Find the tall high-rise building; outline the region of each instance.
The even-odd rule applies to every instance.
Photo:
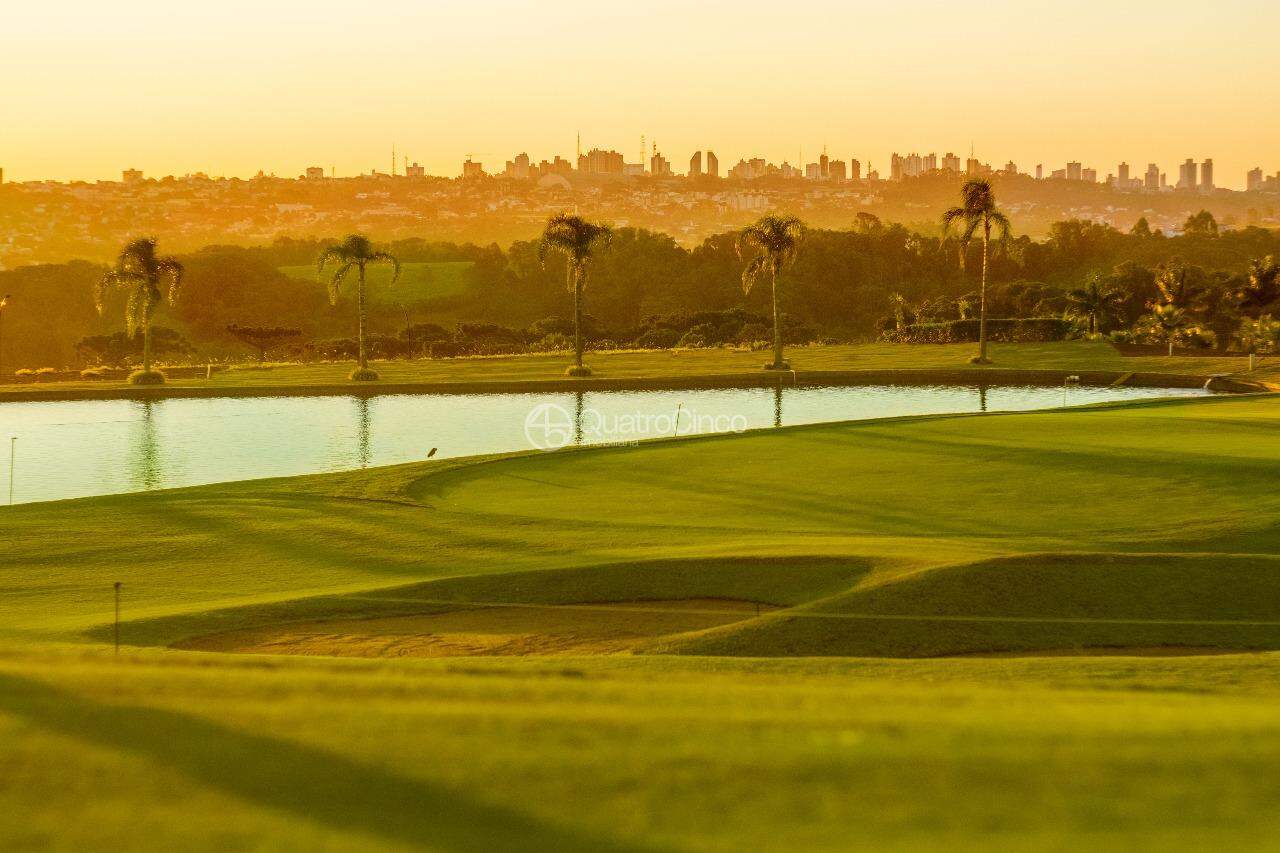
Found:
[[[593,148],[585,154],[580,154],[578,158],[578,171],[587,174],[611,174],[620,175],[624,173],[624,156],[619,152],[611,150],[606,151],[597,148]]]
[[[946,172],[955,173],[959,173],[961,168],[961,162],[958,156],[951,152],[947,152],[942,159],[942,170]]]
[[[1262,189],[1264,185],[1264,173],[1260,167],[1256,167],[1247,173],[1247,180],[1246,187],[1247,191],[1257,191]]]
[[[122,171],[122,182],[127,184],[140,183],[144,178],[143,171],[131,168]]]
[[[850,161],[850,169],[849,176],[851,181],[861,181],[861,162],[855,158]]]
[[[305,174],[306,179],[311,180],[324,179],[324,171],[323,167],[316,166],[306,167]]]
[[[1130,168],[1128,162],[1121,162],[1118,167],[1116,184],[1119,189],[1129,189],[1130,175]]]
[[[1145,189],[1148,191],[1158,191],[1161,185],[1160,172],[1156,163],[1150,163],[1147,168],[1145,175]]]
[[[656,149],[656,144],[655,149],[650,160],[650,170],[652,175],[660,177],[670,176],[672,172],[669,161],[660,153]]]
[[[828,175],[830,180],[838,182],[842,182],[846,180],[846,165],[843,160],[837,159],[829,161],[828,168]]]
[[[830,161],[828,156],[825,151],[821,155],[818,162],[819,166],[819,178],[825,180],[830,177]]]
[[[1176,186],[1176,189],[1192,191],[1196,190],[1198,185],[1197,174],[1197,165],[1193,159],[1189,158],[1180,165],[1179,174],[1179,179]]]
[[[485,175],[481,162],[472,161],[469,157],[463,164],[462,176],[465,178],[479,178]]]
[[[415,161],[411,164],[406,163],[405,168],[405,176],[409,178],[422,178],[426,176],[425,167]],[[526,175],[527,177],[527,168]]]
[[[706,157],[706,175],[713,178],[719,178],[719,168],[718,159],[713,151],[708,150]]]
[[[700,149],[694,153],[690,160],[688,176],[693,178],[702,176],[702,153]]]
[[[516,156],[513,160],[506,162],[504,173],[504,177],[519,179],[526,179],[531,177],[531,159],[527,153],[522,152]]]
[[[904,158],[895,152],[891,154],[890,180],[899,181],[903,179],[904,173]]]
[[[1036,180],[1043,180],[1043,164],[1037,164],[1036,168],[1035,175]]]
[[[1096,169],[1090,168],[1081,169],[1080,180],[1087,183],[1097,183],[1097,173]]]
[[[937,170],[938,166],[938,158],[936,153],[931,153],[923,157],[922,168],[923,172],[932,172]]]
[[[1210,158],[1204,160],[1201,166],[1199,189],[1205,193],[1211,193],[1215,190],[1213,173],[1214,171],[1213,160]]]
[[[1078,162],[1072,161],[1067,164],[1066,169],[1066,176],[1067,180],[1078,181],[1082,179],[1082,165]]]
[[[1016,176],[1018,172],[1016,165],[1013,161],[1008,161],[1005,166],[1003,171],[1006,176]]]

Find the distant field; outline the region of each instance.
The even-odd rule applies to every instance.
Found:
[[[0,815],[0,848],[131,849],[741,850],[1274,849],[1280,819],[1280,571],[1280,397],[1154,402],[1027,414],[921,418],[825,425],[620,447],[443,462],[0,509]],[[123,652],[111,657],[111,583],[124,582]]]
[[[987,369],[1172,373],[1202,377],[1247,371],[1246,359],[1226,357],[1124,356],[1108,343],[1072,341],[1040,344],[991,344],[994,364],[987,368],[967,363],[975,348],[972,344],[928,345],[871,344],[798,347],[788,349],[788,358],[798,371],[933,369],[960,371],[978,381]],[[383,383],[514,382],[563,379],[568,357],[561,353],[493,357],[375,362]],[[737,349],[714,349],[587,353],[587,361],[598,378],[669,378],[746,373],[759,376],[764,359],[760,353]],[[211,379],[176,379],[167,384],[174,387],[219,388],[348,384],[349,363],[281,365],[268,370],[234,370],[214,373]],[[1269,356],[1249,378],[1280,384],[1280,359]],[[125,387],[123,382],[79,382],[42,386],[53,389]],[[0,393],[29,390],[31,385],[3,385]]]
[[[468,285],[467,273],[474,264],[470,261],[403,263],[400,279],[394,286],[390,285],[391,269],[387,264],[372,265],[367,271],[368,298],[375,304],[417,302],[462,293]],[[311,281],[316,281],[316,269],[314,265],[280,266],[280,271],[289,277]]]

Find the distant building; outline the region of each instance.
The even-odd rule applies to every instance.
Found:
[[[959,157],[951,152],[949,152],[942,157],[942,171],[949,172],[955,174],[959,174],[961,167],[961,162]]]
[[[315,166],[306,167],[305,174],[306,179],[311,180],[316,180],[323,179],[325,175],[323,167]]]
[[[713,178],[719,178],[719,166],[718,159],[713,151],[708,150],[706,156],[706,175]]]
[[[1051,172],[1051,179],[1058,180],[1067,180],[1067,169],[1058,169]]]
[[[463,164],[462,176],[465,178],[478,178],[486,176],[481,162],[472,161],[469,157]]]
[[[1211,193],[1215,190],[1214,179],[1214,169],[1213,160],[1211,159],[1205,159],[1201,165],[1199,188],[1201,192],[1207,193]]]
[[[1088,183],[1097,183],[1097,173],[1096,169],[1090,168],[1081,169],[1081,181]]]
[[[835,181],[842,182],[846,180],[846,163],[842,160],[830,160],[828,166],[828,176],[830,180]]]
[[[1121,162],[1117,169],[1117,173],[1116,184],[1119,189],[1130,189],[1130,168],[1128,162]]]
[[[1193,159],[1189,158],[1179,167],[1179,179],[1176,185],[1177,189],[1182,190],[1193,191],[1197,189],[1198,182],[1197,177],[1197,165]]]
[[[1043,180],[1043,164],[1037,164],[1035,172],[1035,176],[1036,180]]]
[[[855,158],[850,161],[850,167],[849,176],[851,181],[861,181],[861,162]]]
[[[1013,161],[1008,161],[1005,166],[1003,172],[1007,176],[1016,176],[1018,172],[1016,165]]]
[[[122,182],[126,184],[132,184],[142,182],[144,179],[143,171],[131,168],[122,171]]]
[[[1146,171],[1144,185],[1146,190],[1151,191],[1158,191],[1161,186],[1161,175],[1158,166],[1154,163],[1150,163]]]
[[[890,180],[899,181],[903,179],[904,175],[904,159],[894,151],[891,155]]]
[[[700,177],[702,174],[702,153],[700,149],[694,153],[690,160],[688,175],[692,178]]]
[[[821,168],[820,163],[814,162],[806,165],[805,170],[805,177],[810,180],[821,180]]]
[[[1263,171],[1260,167],[1256,167],[1248,172],[1246,186],[1247,191],[1257,191],[1262,189],[1264,185],[1264,175]]]
[[[936,153],[931,153],[924,156],[922,163],[922,172],[932,172],[937,170],[938,166],[938,158]]]
[[[406,164],[405,169],[405,176],[409,178],[424,178],[426,175],[425,167],[419,164],[416,161],[411,164]]]
[[[1078,181],[1082,180],[1082,167],[1081,163],[1073,161],[1068,163],[1066,169],[1066,176],[1067,180]]]
[[[516,156],[513,160],[505,162],[504,177],[523,180],[533,177],[533,168],[531,164],[531,159],[527,153],[522,152]]]
[[[611,150],[592,149],[585,154],[579,155],[578,162],[578,171],[585,174],[611,174],[620,175],[624,173],[624,159],[621,153]]]
[[[672,171],[670,161],[661,154],[655,150],[650,160],[650,171],[654,176],[661,177],[672,176]]]

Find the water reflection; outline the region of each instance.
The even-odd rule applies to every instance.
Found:
[[[156,420],[157,412],[165,403],[150,400],[132,403],[139,410],[132,456],[129,462],[130,480],[134,491],[157,489],[162,485],[163,473]]]
[[[774,389],[774,427],[777,428],[783,426],[783,389],[780,383]]]
[[[574,430],[572,442],[574,446],[581,446],[583,443],[583,420],[585,393],[578,390],[574,395],[574,413],[573,420]]]
[[[372,420],[370,408],[370,400],[365,397],[354,397],[356,408],[356,441],[357,459],[361,468],[365,468],[369,466],[372,457],[371,448],[371,430]]]
[[[988,411],[987,393],[988,389],[986,385],[978,385],[979,401],[979,411],[984,413]]]

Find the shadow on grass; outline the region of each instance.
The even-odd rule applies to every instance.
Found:
[[[340,831],[358,832],[395,842],[450,851],[535,850],[580,851],[627,851],[644,849],[576,833],[500,807],[478,803],[466,794],[310,747],[228,728],[197,717],[160,709],[102,703],[26,678],[0,671],[0,711],[24,717],[35,725],[89,742],[140,755],[255,805],[281,810]]]

